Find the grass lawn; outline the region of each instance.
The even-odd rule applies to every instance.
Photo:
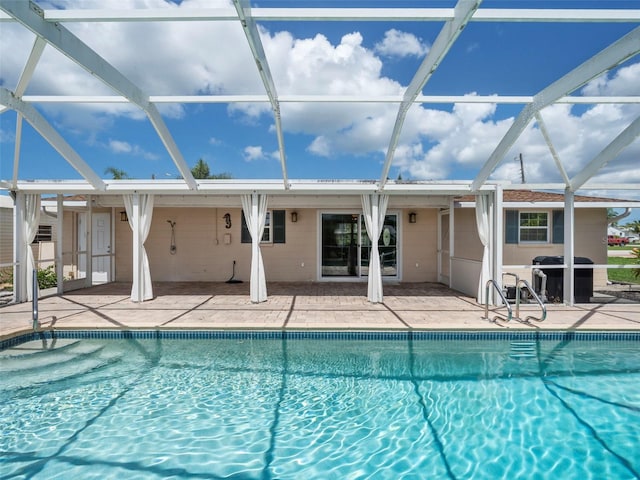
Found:
[[[615,282],[636,283],[640,283],[640,277],[634,276],[634,269],[608,269],[608,277],[609,281]],[[608,257],[608,264],[613,265],[633,265],[637,264],[637,260],[633,258],[619,257]]]

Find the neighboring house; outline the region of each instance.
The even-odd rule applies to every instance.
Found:
[[[310,196],[274,196],[269,197],[265,228],[260,244],[266,281],[308,282],[367,281],[372,245],[366,231],[360,195]],[[423,196],[390,196],[390,200],[378,244],[383,282],[441,282],[474,297],[477,291],[483,252],[476,224],[475,197]],[[200,197],[156,195],[148,237],[144,243],[153,282],[198,281],[223,282],[233,276],[248,283],[251,277],[251,242],[239,196]],[[133,234],[121,195],[93,195],[90,216],[83,197],[65,200],[64,223],[65,278],[76,280],[85,276],[87,250],[90,245],[92,283],[115,281],[131,282],[133,277]],[[564,250],[564,197],[560,194],[509,189],[503,193],[502,263],[504,272],[513,272],[530,281],[534,257],[562,255]],[[622,201],[603,198],[575,196],[575,256],[587,258],[596,264],[607,264],[607,208]],[[606,268],[593,269],[593,283],[602,287],[607,281]],[[455,209],[450,223],[451,205]]]

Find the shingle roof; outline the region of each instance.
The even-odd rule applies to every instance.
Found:
[[[503,190],[503,202],[528,202],[532,203],[553,202],[564,203],[564,195],[559,193],[525,190]],[[574,198],[575,202],[598,202],[623,203],[630,200],[625,200],[602,197],[586,196],[577,194]],[[461,202],[471,202],[475,201],[475,196],[471,195],[465,195],[458,200]]]

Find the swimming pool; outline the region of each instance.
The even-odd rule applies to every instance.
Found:
[[[18,357],[18,350],[0,351],[1,478],[164,479],[235,479],[566,478],[638,478],[640,467],[640,335],[636,333],[608,335],[452,333],[247,332],[59,332],[56,338],[31,336],[17,348],[55,344],[55,350]]]

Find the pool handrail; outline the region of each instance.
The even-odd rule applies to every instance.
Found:
[[[547,312],[544,304],[533,288],[531,286],[527,280],[523,279],[519,279],[517,284],[516,291],[516,319],[525,323],[530,320],[534,320],[538,322],[543,322],[546,318]],[[520,314],[519,314],[521,294],[521,285],[524,285],[538,305],[541,307],[542,313],[541,319],[534,316],[527,316],[524,320],[520,320]]]
[[[39,286],[38,281],[37,270],[33,268],[32,289],[32,307],[33,331],[37,330],[38,326],[39,309],[38,308]]]
[[[496,281],[492,279],[487,281],[485,289],[485,303],[484,318],[488,320],[489,318],[488,311],[490,286],[493,285],[496,291],[500,297],[507,309],[508,313],[506,320],[508,322],[512,319],[513,315],[513,311],[511,306],[507,300],[500,287]],[[496,320],[500,317],[496,316],[493,320]]]

